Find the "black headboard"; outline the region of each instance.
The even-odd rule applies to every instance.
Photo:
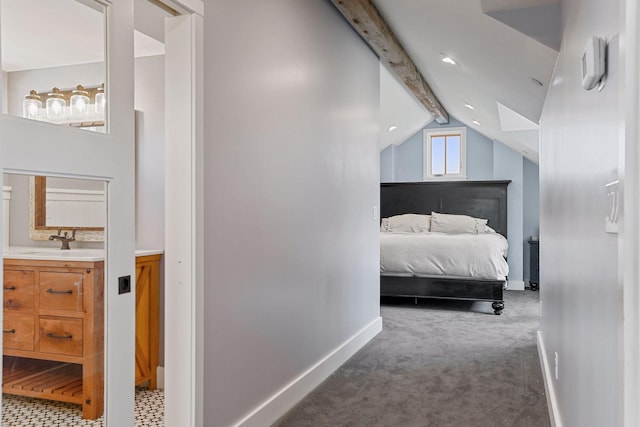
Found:
[[[456,181],[434,182],[396,183],[382,183],[380,196],[381,212],[381,218],[407,213],[428,214],[432,212],[467,215],[479,218],[488,219],[488,225],[504,236],[507,237],[507,186],[512,181],[504,180],[502,181]]]

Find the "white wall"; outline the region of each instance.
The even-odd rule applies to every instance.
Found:
[[[211,427],[232,425],[335,350],[356,333],[379,318],[379,254],[378,221],[373,218],[373,207],[379,205],[379,152],[378,147],[379,67],[377,58],[329,2],[287,0],[235,2],[212,0],[205,18],[205,233],[204,424]],[[278,416],[289,407],[281,407]]]
[[[622,70],[624,62],[622,43],[613,40],[621,30],[620,1],[567,0],[562,2],[563,16],[563,40],[556,68],[541,117],[540,184],[541,195],[540,274],[543,317],[542,334],[547,358],[553,371],[554,353],[558,353],[558,380],[553,379],[553,372],[548,375],[557,397],[558,409],[564,426],[622,426],[622,371],[623,349],[621,338],[623,305],[622,285],[618,282],[619,235],[604,233],[608,204],[605,185],[618,178],[619,144],[623,137],[624,112],[620,108],[624,89]],[[586,41],[593,35],[605,37],[610,41],[607,85],[603,91],[584,91],[581,86],[580,60]]]

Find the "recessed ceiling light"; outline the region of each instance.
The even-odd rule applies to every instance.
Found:
[[[393,125],[389,127],[388,130],[390,132],[396,130],[398,127],[394,125]]]
[[[540,81],[534,78],[530,78],[531,83],[537,86],[538,86],[542,87],[543,85],[544,84]]]
[[[481,125],[479,121],[475,120],[473,120],[473,123],[478,126],[479,126]]]
[[[453,65],[457,65],[457,62],[449,56],[443,56],[442,61],[449,64]]]
[[[465,107],[471,110],[475,110],[475,109],[471,104],[467,103],[463,104],[465,105]]]

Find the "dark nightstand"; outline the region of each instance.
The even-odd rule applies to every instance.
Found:
[[[528,241],[530,248],[530,288],[533,292],[539,289],[539,241],[530,239]]]

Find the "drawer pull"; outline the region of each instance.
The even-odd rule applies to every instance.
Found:
[[[57,335],[53,333],[48,333],[45,335],[49,338],[58,339],[66,339],[70,340],[74,337],[71,335]]]
[[[15,329],[12,329],[8,330],[3,330],[3,333],[7,333],[14,334],[16,333],[16,330]]]
[[[47,289],[47,291],[45,292],[52,294],[67,294],[71,295],[73,292],[73,290],[62,291],[58,291],[53,289]]]
[[[13,286],[5,286],[4,288],[5,292],[6,290],[10,290],[13,291],[17,289],[15,285],[11,285]]]

